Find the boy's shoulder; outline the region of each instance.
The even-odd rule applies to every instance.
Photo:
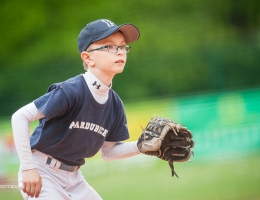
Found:
[[[123,107],[124,107],[123,101],[122,100],[118,94],[117,92],[112,89],[110,91],[110,95],[111,93],[113,100],[114,98],[114,104],[115,102],[118,106]]]
[[[47,89],[47,93],[52,91],[53,90],[58,89],[62,88],[60,89],[67,90],[76,91],[80,89],[82,89],[84,82],[83,77],[82,75],[78,75],[74,77],[73,77],[61,82],[55,83],[54,83],[48,87],[50,88]]]

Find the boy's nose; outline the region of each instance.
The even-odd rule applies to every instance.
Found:
[[[118,47],[117,51],[117,55],[126,54],[126,52],[125,51]]]

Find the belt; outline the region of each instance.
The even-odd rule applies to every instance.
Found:
[[[63,163],[61,163],[59,169],[64,170],[70,172],[74,172],[80,167],[76,166],[70,166]],[[46,163],[47,164],[49,165],[51,163],[52,159],[53,158],[48,157]]]

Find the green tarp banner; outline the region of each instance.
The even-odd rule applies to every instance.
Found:
[[[260,149],[260,89],[253,89],[255,90],[231,91],[225,93],[207,94],[178,98],[172,102],[171,110],[172,118],[188,127],[193,133],[196,144],[194,150],[200,155],[205,155],[205,153],[217,153],[226,154],[240,151],[256,149]]]

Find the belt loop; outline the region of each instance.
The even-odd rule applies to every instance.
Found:
[[[55,166],[57,162],[57,160],[52,158],[51,162],[49,166],[49,168],[54,169]]]
[[[58,170],[60,168],[61,162],[57,160],[56,159],[56,164],[53,169]]]

